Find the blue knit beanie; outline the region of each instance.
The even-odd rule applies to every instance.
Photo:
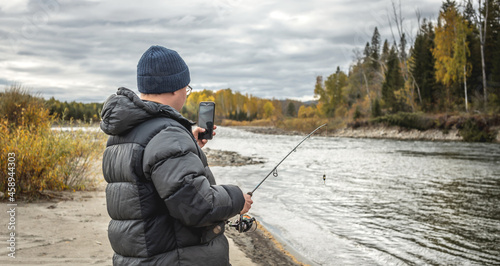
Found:
[[[190,76],[188,67],[184,61],[176,51],[160,46],[151,46],[142,56],[139,61],[137,67],[137,84],[139,92],[147,94],[158,94],[176,91],[185,87],[190,83]]]

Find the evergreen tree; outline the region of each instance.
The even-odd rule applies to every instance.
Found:
[[[500,33],[499,35],[498,33],[496,43],[495,41],[496,49],[494,50],[493,59],[493,63],[492,74],[491,78],[494,83],[500,83]],[[500,86],[500,84],[495,84],[496,88]]]
[[[364,62],[370,62],[371,50],[370,44],[368,41],[365,46],[364,53],[363,51],[364,58]]]
[[[494,104],[498,107],[500,107],[500,34],[498,34],[496,44],[496,49],[493,56],[493,67],[491,77],[492,82],[491,85],[494,96],[489,98],[494,100]]]
[[[400,43],[400,57],[402,62],[406,61],[407,57],[406,48],[407,42],[406,38],[405,33],[402,33]]]
[[[387,39],[385,39],[382,50],[381,57],[381,61],[384,73],[386,69],[386,65],[387,61],[390,51],[390,47],[389,43]]]
[[[464,12],[463,10],[463,15],[464,19],[471,23],[475,20],[475,11],[473,5],[472,0],[467,0],[467,3],[465,3]]]
[[[372,62],[372,67],[374,70],[378,70],[379,66],[379,62],[380,56],[379,57],[380,49],[380,35],[378,30],[376,26],[371,40],[371,52],[370,54]]]
[[[387,39],[384,42],[384,44],[382,50],[382,58],[387,57],[389,54],[390,50],[390,46]]]
[[[475,23],[476,19],[476,14],[473,5],[472,0],[468,0],[465,6],[463,13],[463,18],[467,23],[468,27],[472,29],[467,36],[466,40],[469,45],[469,49],[470,53],[466,60],[471,65],[470,73],[470,77],[467,81],[468,90],[469,95],[482,94],[482,72],[480,44],[479,33],[479,29]]]
[[[289,102],[287,106],[287,108],[286,115],[290,117],[295,117],[296,115],[296,110],[295,106],[293,102]]]
[[[381,116],[382,114],[380,103],[381,102],[377,99],[376,98],[372,106],[372,117],[376,118],[377,117]]]
[[[382,98],[385,103],[385,107],[389,109],[393,112],[397,112],[398,110],[396,99],[394,92],[400,89],[404,86],[404,81],[401,75],[400,70],[399,61],[395,44],[391,49],[388,56],[387,65],[387,69],[384,82],[382,85]]]
[[[497,104],[500,103],[500,0],[488,0],[488,23],[486,40],[485,53],[486,57],[485,59],[485,63],[487,67],[487,75],[490,82],[488,83],[489,89],[496,95],[491,99],[497,99]]]
[[[441,11],[439,12],[445,12],[450,8],[456,8],[457,6],[457,5],[456,1],[452,0],[447,0],[442,3]]]
[[[494,54],[498,51],[498,36],[500,33],[500,0],[490,0],[484,2],[484,5],[481,11],[484,15],[486,8],[486,3],[488,3],[488,17],[486,29],[485,51],[485,56],[486,74],[488,81],[492,80],[492,76],[495,62],[494,58]]]
[[[415,81],[420,89],[422,100],[422,109],[425,111],[430,111],[435,106],[436,100],[436,95],[435,91],[436,87],[434,67],[435,61],[432,52],[434,44],[434,34],[432,22],[428,22],[428,24],[425,19],[416,37],[413,49],[412,49],[410,70]]]

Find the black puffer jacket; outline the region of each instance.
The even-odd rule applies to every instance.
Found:
[[[113,264],[121,265],[229,265],[228,242],[224,235],[224,221],[238,213],[243,208],[244,198],[241,190],[237,186],[217,185],[207,163],[206,157],[197,144],[191,132],[192,123],[169,106],[141,100],[134,92],[125,88],[119,88],[117,94],[109,97],[102,110],[101,129],[110,136],[103,157],[103,175],[108,184],[106,190],[107,207],[111,220],[108,230],[109,240],[114,251]]]

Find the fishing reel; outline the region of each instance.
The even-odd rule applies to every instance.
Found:
[[[254,222],[256,222],[256,219],[246,214],[242,215],[240,215],[239,219],[236,219],[232,224],[229,220],[227,223],[230,227],[234,227],[239,233],[246,232],[248,232],[252,227]],[[256,231],[256,226],[255,229]]]

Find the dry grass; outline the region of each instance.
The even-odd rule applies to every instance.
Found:
[[[104,147],[105,136],[102,132],[89,130],[90,125],[75,124],[74,130],[65,131],[53,130],[52,125],[54,121],[40,99],[31,95],[25,90],[18,86],[13,86],[1,95],[0,108],[2,116],[0,118],[0,164],[5,167],[10,166],[8,171],[0,171],[0,191],[7,191],[10,182],[10,187],[15,184],[16,197],[20,195],[28,198],[39,197],[46,190],[83,190],[91,183],[86,177],[87,172],[91,167],[92,161],[100,156]]]

